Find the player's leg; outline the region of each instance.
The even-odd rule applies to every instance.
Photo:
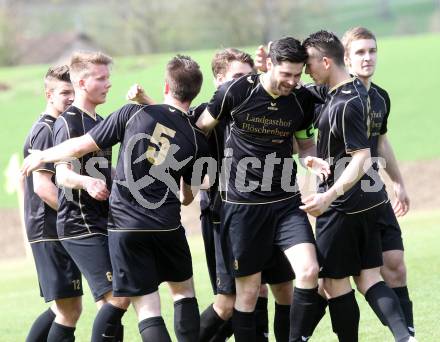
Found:
[[[155,252],[155,234],[162,234],[161,232],[157,233],[141,232],[128,232],[121,230],[109,230],[109,244],[111,260],[114,270],[112,282],[113,282],[113,294],[114,298],[121,297],[129,297],[135,309],[138,318],[139,326],[139,330],[143,341],[171,341],[160,311],[160,300],[158,292],[158,287],[161,281],[158,274],[158,267]]]
[[[75,261],[86,279],[88,283],[99,309],[96,315],[93,325],[91,341],[96,342],[114,339],[117,335],[121,337],[122,328],[121,319],[129,303],[128,299],[121,298],[113,300],[112,291],[112,268],[110,258],[108,240],[107,236],[99,235],[95,235],[81,239],[64,240],[63,244]]]
[[[161,315],[160,297],[158,291],[145,295],[132,297],[130,298],[137,315],[139,331],[143,342],[171,342],[171,339],[166,327],[165,323]]]
[[[406,322],[397,297],[394,292],[390,289],[382,279],[380,273],[380,267],[362,270],[360,276],[354,278],[359,291],[364,294],[367,301],[382,323],[388,327],[397,341],[405,341],[410,337],[407,327]]]
[[[312,332],[312,319],[316,314],[318,300],[317,289],[318,274],[319,270],[316,253],[315,242],[312,229],[306,214],[298,208],[298,201],[284,201],[272,206],[273,216],[277,223],[276,243],[284,252],[295,274],[295,286],[290,315],[290,341],[300,341],[311,336]]]
[[[355,277],[355,281],[359,291],[364,294],[370,306],[384,325],[388,326],[397,341],[405,341],[410,337],[405,319],[398,299],[394,292],[383,282],[380,273],[380,268],[382,265],[381,229],[380,220],[386,208],[385,204],[381,206],[371,209],[359,216],[360,220],[357,231],[363,233],[360,246],[360,253],[362,270],[359,276]]]
[[[38,341],[40,338],[45,341],[50,338],[51,342],[64,335],[67,339],[73,339],[75,327],[82,310],[81,301],[82,291],[81,274],[78,268],[72,259],[58,241],[47,241],[36,243],[31,245],[37,270],[41,293],[46,302],[55,301],[50,312],[46,311],[45,317],[40,316],[40,320],[34,324],[27,338],[28,341]]]
[[[327,296],[333,331],[337,334],[339,341],[344,342],[353,342],[358,341],[358,331],[360,314],[354,291],[351,286],[349,277],[338,279],[324,278],[323,282],[323,286]]]
[[[412,303],[410,299],[407,284],[407,272],[404,257],[404,249],[401,230],[390,203],[387,203],[383,214],[380,221],[381,225],[381,232],[383,259],[383,265],[381,269],[381,274],[384,280],[387,284],[396,294],[399,299],[402,309],[404,313],[410,335],[415,336]]]
[[[193,281],[192,259],[184,228],[180,227],[179,229],[169,232],[160,232],[152,234],[155,245],[155,259],[158,275],[159,282],[165,281],[168,282],[174,302],[174,329],[176,336],[179,341],[197,341],[199,337],[200,325],[200,318],[197,300],[195,296]]]
[[[234,335],[236,342],[247,341],[256,341],[256,331],[255,308],[257,302],[261,280],[261,272],[247,276],[237,277],[235,278],[236,290],[236,298],[232,320]]]
[[[280,249],[276,248],[273,253],[271,267],[265,269],[262,274],[263,281],[269,283],[273,295],[275,299],[275,312],[273,322],[273,328],[276,340],[277,342],[288,341],[290,330],[290,314],[291,304],[293,300],[293,281],[295,277],[290,263],[283,252]]]
[[[309,338],[312,333],[312,317],[316,316],[317,304],[317,281],[319,269],[316,256],[315,245],[311,243],[300,243],[285,250],[285,253],[290,262],[296,278],[296,282],[293,294],[293,298],[290,315],[290,341],[300,341],[305,338]]]

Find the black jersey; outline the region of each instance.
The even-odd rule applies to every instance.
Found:
[[[125,106],[113,113],[101,124],[89,132],[98,147],[102,149],[108,148],[121,141],[115,178],[110,197],[110,209],[115,229],[145,231],[172,230],[180,227],[180,202],[177,196],[181,176],[187,184],[200,183],[203,176],[202,167],[194,168],[197,158],[208,157],[208,149],[203,133],[195,128],[191,123],[188,114],[170,105],[163,105],[143,106],[130,104]],[[193,179],[193,169],[195,175]]]
[[[288,96],[273,96],[262,87],[260,75],[245,75],[236,80],[223,84],[216,92],[207,107],[210,114],[217,120],[229,122],[230,128],[225,139],[225,157],[222,164],[222,171],[221,188],[223,199],[228,202],[260,204],[273,202],[297,196],[299,192],[296,183],[296,165],[292,158],[293,138],[302,139],[313,137],[312,123],[313,119],[314,99],[305,88],[294,89]]]
[[[318,129],[318,139],[317,148],[319,157],[328,161],[331,169],[331,173],[326,182],[320,184],[319,191],[323,192],[333,185],[351,160],[350,153],[364,149],[370,149],[369,132],[369,100],[367,91],[358,78],[352,78],[329,90],[324,104],[315,123]],[[385,201],[386,197],[385,193],[372,182],[370,176],[374,174],[374,169],[370,168],[356,184],[332,203],[332,207],[347,213],[353,213],[369,209]]]
[[[29,242],[45,241],[58,239],[56,228],[56,219],[57,213],[38,196],[34,191],[32,174],[25,178],[24,197],[24,215],[27,234]],[[44,150],[53,146],[53,126],[56,119],[49,115],[43,113],[39,119],[32,127],[25,141],[23,154],[26,158],[29,154],[29,149]],[[54,175],[55,171],[53,163],[47,163],[42,165],[39,169],[33,172],[42,171],[50,172]],[[53,175],[52,180],[54,183],[54,177]]]
[[[224,151],[225,143],[224,145],[225,134],[227,134],[228,125],[226,120],[222,120],[216,125],[207,138],[210,156],[217,162],[217,172],[215,180],[208,190],[202,190],[200,193],[200,203],[201,211],[209,207],[215,221],[219,221],[222,200],[219,189],[219,180],[222,162],[224,155]],[[190,111],[193,122],[195,123],[203,112],[207,107],[209,103],[203,103],[198,106],[190,109]]]
[[[385,90],[373,83],[371,83],[368,93],[370,101],[370,107],[369,122],[368,131],[371,148],[371,154],[374,158],[378,156],[378,142],[379,136],[387,133],[387,124],[390,111],[390,99],[387,92]]]
[[[108,201],[99,201],[91,197],[85,189],[72,189],[60,187],[58,194],[58,200],[59,206],[57,220],[57,227],[59,238],[66,238],[86,236],[92,234],[107,234],[108,207],[109,209]],[[56,121],[54,127],[54,145],[59,144],[66,140],[84,135],[104,119],[97,114],[95,119],[79,108],[71,105]],[[72,162],[73,170],[80,175],[88,176],[105,180],[109,189],[111,186],[111,147],[104,150],[87,154],[77,160]]]

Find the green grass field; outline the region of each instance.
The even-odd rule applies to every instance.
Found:
[[[440,59],[440,35],[422,35],[408,37],[380,39],[379,44],[379,62],[375,81],[389,91],[392,101],[392,113],[389,122],[390,136],[399,160],[416,160],[436,158],[440,156],[440,150],[428,146],[436,146],[438,125],[440,121],[436,108],[435,101],[440,84],[439,78],[440,70],[438,63]],[[22,154],[22,144],[32,124],[44,108],[42,81],[47,66],[26,66],[10,68],[0,68],[0,83],[8,86],[9,90],[0,92],[0,101],[3,117],[3,123],[0,129],[0,143],[2,147],[0,157],[0,207],[16,207],[15,196],[7,194],[4,190],[6,182],[5,172],[12,154],[17,153]],[[98,108],[98,112],[105,116],[125,103],[124,97],[129,86],[135,82],[142,83],[155,100],[161,101],[163,81],[163,66],[170,57],[170,53],[127,58],[117,58],[113,67],[112,80],[113,86],[108,97],[108,102]],[[210,60],[214,50],[185,52],[199,62],[203,70],[205,81],[202,91],[194,103],[208,100],[212,94],[214,89],[210,68]],[[254,47],[245,49],[253,54]]]
[[[419,341],[424,342],[434,342],[440,340],[440,328],[438,324],[438,312],[440,308],[440,296],[436,290],[439,283],[438,275],[440,271],[440,250],[438,246],[438,239],[434,238],[438,233],[439,212],[426,212],[422,213],[411,213],[401,221],[406,247],[406,260],[409,272],[408,282],[414,306],[415,324]],[[36,274],[31,261],[17,261],[0,264],[0,271],[2,278],[0,285],[0,291],[3,295],[0,316],[0,341],[5,342],[23,341],[34,318],[47,307],[39,296]],[[194,261],[195,285],[201,311],[212,301],[212,294],[208,278],[203,251],[201,236],[190,236],[190,243]],[[391,335],[379,322],[361,295],[357,294],[361,312],[360,333],[360,342],[394,341]],[[88,341],[94,316],[96,311],[88,289],[85,290],[83,315],[78,325],[76,336],[78,342]],[[337,340],[331,330],[328,314],[318,327],[311,341],[333,342]],[[126,328],[126,341],[139,341],[136,319],[132,307],[124,317],[124,324]],[[168,329],[172,330],[172,305],[165,285],[161,289],[163,310]],[[270,299],[270,317],[273,317],[273,300]],[[273,334],[271,340],[274,341]]]

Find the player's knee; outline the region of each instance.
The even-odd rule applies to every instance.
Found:
[[[274,297],[277,303],[283,305],[287,305],[291,304],[293,297],[293,286],[292,282],[287,282],[283,283],[274,285],[271,285],[271,290]]]
[[[116,307],[126,310],[130,304],[130,299],[126,297],[113,297],[113,296],[107,301],[111,304]]]
[[[268,296],[268,288],[266,284],[263,284],[260,286],[259,297],[262,297],[267,298]]]
[[[233,300],[232,302],[228,301],[223,301],[219,302],[215,302],[213,306],[215,311],[220,318],[225,321],[231,318],[233,313],[234,304]]]
[[[82,311],[82,302],[79,300],[68,300],[70,301],[65,301],[58,303],[57,304],[58,314],[62,319],[63,321],[68,322],[71,324],[75,324],[79,319],[81,315]]]
[[[316,283],[318,278],[319,269],[318,264],[314,263],[310,263],[312,264],[306,265],[299,270],[295,271],[296,278],[296,282],[307,283]]]

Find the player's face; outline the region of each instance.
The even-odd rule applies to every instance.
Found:
[[[302,72],[304,65],[303,63],[293,63],[286,61],[284,61],[279,64],[273,65],[269,59],[268,66],[268,71],[270,82],[271,92],[275,95],[285,96],[289,95],[296,86],[300,80]]]
[[[218,87],[222,84],[231,80],[236,79],[244,75],[251,73],[253,70],[251,66],[247,63],[244,63],[240,61],[233,61],[231,62],[230,62],[225,73],[223,74],[218,74],[215,79],[215,83],[216,87]]]
[[[307,48],[308,57],[306,66],[305,73],[309,75],[317,85],[327,84],[328,74],[324,63],[323,58],[318,50],[312,47]]]
[[[55,111],[59,114],[65,111],[67,107],[71,105],[74,99],[74,90],[72,84],[68,82],[60,81],[53,81],[53,87],[48,92],[48,101]]]
[[[345,60],[347,66],[350,70],[350,72],[360,77],[367,78],[371,77],[374,74],[376,65],[377,57],[377,47],[375,39],[359,39],[351,42],[350,48],[346,57]]]
[[[107,94],[111,86],[110,77],[110,70],[108,65],[92,65],[89,70],[89,76],[84,79],[84,87],[87,94],[87,100],[96,105],[104,103],[106,99]]]

